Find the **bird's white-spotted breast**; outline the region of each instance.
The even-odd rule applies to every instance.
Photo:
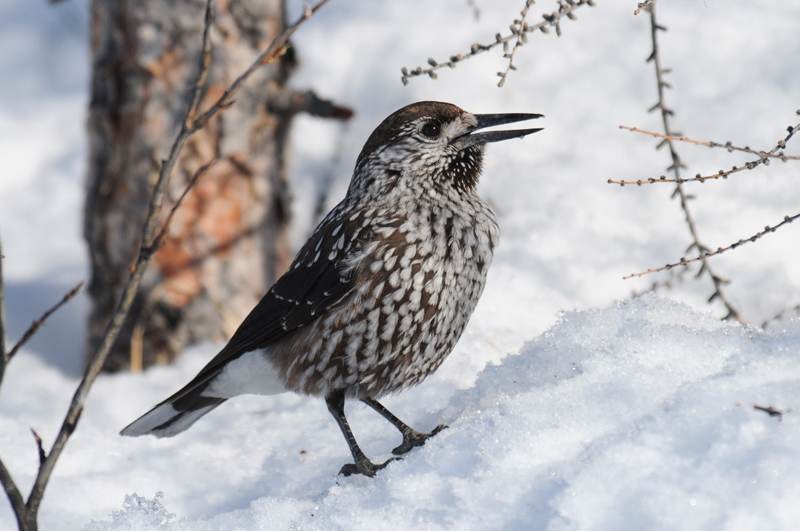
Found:
[[[319,261],[346,255],[343,273],[352,275],[358,288],[329,315],[324,316],[296,339],[270,354],[285,373],[288,388],[302,393],[324,396],[331,388],[348,388],[348,397],[381,396],[420,382],[440,365],[460,337],[482,293],[499,232],[494,214],[476,194],[464,197],[463,192],[447,187],[434,194],[421,194],[419,187],[388,194],[385,202],[365,210],[353,210],[342,207],[340,215],[329,218],[333,225],[343,219],[349,220],[356,241],[350,244],[361,249],[349,255],[345,236],[339,247],[330,252],[322,246],[313,254]]]

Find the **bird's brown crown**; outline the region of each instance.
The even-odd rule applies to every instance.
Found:
[[[408,105],[396,111],[387,117],[372,133],[363,147],[359,157],[360,161],[380,147],[392,141],[404,132],[404,127],[420,118],[428,118],[439,123],[449,123],[467,112],[457,106],[449,103],[430,101],[423,101]]]

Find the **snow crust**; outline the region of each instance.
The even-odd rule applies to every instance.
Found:
[[[41,530],[463,529],[556,530],[795,530],[800,519],[800,454],[797,411],[800,400],[800,323],[792,314],[763,330],[720,321],[725,308],[706,302],[712,291],[708,279],[687,274],[662,293],[625,300],[665,276],[623,281],[621,276],[671,262],[685,254],[689,236],[671,186],[613,187],[606,180],[658,177],[670,161],[654,140],[617,129],[621,124],[660,131],[659,117],[645,112],[656,100],[647,15],[632,16],[637,2],[599,0],[562,23],[563,37],[536,35],[518,53],[504,89],[494,87],[507,62],[492,52],[402,87],[398,71],[467,50],[472,42],[490,42],[522,9],[519,0],[475,1],[480,17],[464,0],[354,3],[334,0],[295,36],[301,65],[292,83],[355,109],[357,115],[346,125],[299,116],[293,130],[294,245],[299,246],[312,228],[320,183],[328,183],[327,208],[343,196],[357,155],[369,133],[387,114],[415,100],[450,101],[476,113],[540,112],[545,130],[526,139],[490,145],[480,191],[498,213],[502,234],[483,298],[455,351],[429,380],[384,402],[396,415],[421,431],[443,423],[451,426],[371,479],[335,475],[351,456],[323,401],[288,395],[237,398],[214,410],[186,432],[170,439],[119,437],[119,430],[185,384],[222,346],[208,344],[189,349],[174,366],[98,378],[79,424],[51,478],[40,513]],[[31,321],[89,273],[81,227],[89,75],[87,0],[64,2],[8,2],[0,4],[0,143],[0,210],[10,336],[15,341]],[[693,137],[770,150],[797,119],[800,3],[773,1],[672,0],[658,2],[662,60],[674,89],[666,93],[676,129]],[[51,445],[78,381],[87,300],[79,298],[55,316],[11,364],[0,391],[0,455],[23,491],[29,492],[39,460],[30,427]],[[693,212],[702,238],[712,248],[728,245],[798,212],[797,163],[776,163],[720,181],[691,186]],[[800,223],[793,224],[710,262],[730,282],[725,292],[756,326],[800,300]],[[365,453],[375,460],[386,460],[401,438],[381,417],[361,404],[347,404],[347,416]],[[688,176],[744,164],[751,156],[680,145]],[[0,499],[0,530],[17,527],[7,502]],[[553,10],[554,2],[539,0],[531,13]],[[294,17],[303,4],[289,2]],[[786,151],[797,155],[796,138]]]
[[[556,325],[495,365],[487,365],[471,386],[448,393],[433,381],[406,393],[410,399],[386,404],[418,428],[429,429],[441,421],[450,427],[381,472],[376,479],[336,477],[337,469],[349,459],[345,444],[320,402],[289,397],[257,397],[225,405],[173,440],[115,439],[108,429],[113,422],[109,409],[123,411],[135,378],[129,374],[107,377],[95,394],[86,423],[65,458],[54,493],[73,481],[93,494],[77,508],[66,500],[50,502],[76,517],[127,492],[123,506],[107,520],[95,515],[85,530],[384,529],[791,529],[800,517],[800,451],[797,446],[800,428],[793,410],[800,397],[800,322],[791,322],[784,330],[767,333],[724,322],[679,303],[648,294],[606,309],[562,312]],[[371,456],[385,460],[400,436],[378,416],[361,406],[349,406],[357,436]],[[154,387],[191,375],[194,363],[160,369]],[[27,366],[62,387],[72,383],[52,368]],[[24,432],[23,415],[11,419],[14,403],[2,407],[5,421]],[[164,486],[166,495],[154,497],[129,491]],[[419,407],[411,396],[420,393],[434,398]],[[773,416],[753,406],[781,411]]]

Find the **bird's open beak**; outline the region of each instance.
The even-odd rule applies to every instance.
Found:
[[[536,128],[526,129],[493,131],[478,133],[474,132],[485,128],[500,125],[541,118],[545,116],[539,114],[511,113],[509,114],[479,114],[473,115],[477,121],[477,125],[470,127],[467,133],[454,139],[452,143],[459,151],[471,146],[484,144],[514,138],[520,138],[525,136],[542,130],[542,128]]]

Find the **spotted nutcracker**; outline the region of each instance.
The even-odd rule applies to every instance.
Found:
[[[394,112],[371,134],[359,155],[347,195],[319,225],[286,271],[246,318],[225,347],[187,385],[124,429],[122,435],[169,437],[183,431],[227,399],[243,394],[271,395],[287,391],[324,398],[345,437],[355,461],[339,471],[346,476],[357,472],[371,477],[388,463],[373,464],[359,448],[344,415],[345,399],[359,399],[400,429],[404,442],[392,451],[398,456],[423,443],[446,426],[421,434],[401,421],[376,400],[416,384],[435,371],[457,343],[481,295],[499,233],[495,215],[476,192],[486,143],[521,137],[542,129],[477,132],[487,127],[538,118],[540,114],[471,114],[450,103],[418,102]]]

